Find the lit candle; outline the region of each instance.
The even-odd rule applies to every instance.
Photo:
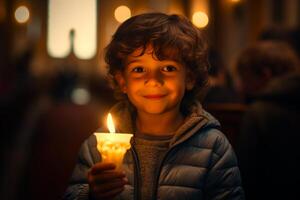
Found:
[[[96,137],[97,141],[97,148],[98,150],[101,154],[102,158],[102,162],[111,162],[115,164],[116,164],[116,169],[120,169],[122,165],[123,158],[126,152],[130,147],[130,140],[133,135],[134,134],[126,133],[115,133],[115,128],[111,114],[109,112],[107,119],[107,125],[110,132],[111,133],[94,133]]]

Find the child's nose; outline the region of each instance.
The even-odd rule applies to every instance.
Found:
[[[158,86],[163,84],[163,77],[161,73],[156,71],[157,72],[149,72],[145,78],[145,85],[150,86]]]

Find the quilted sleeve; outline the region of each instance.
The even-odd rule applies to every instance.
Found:
[[[243,189],[241,183],[241,178],[239,168],[238,168],[236,156],[230,144],[224,134],[217,130],[213,130],[211,136],[213,140],[213,151],[211,157],[207,175],[206,180],[205,193],[206,199],[211,200],[225,200],[223,199],[232,200],[240,200],[245,199]]]
[[[69,185],[64,195],[63,199],[70,200],[85,200],[89,199],[89,186],[87,180],[87,175],[88,171],[91,167],[93,165],[97,162],[100,161],[100,154],[97,152],[96,143],[95,137],[93,135],[87,139],[82,145],[79,152],[79,156],[71,177]]]

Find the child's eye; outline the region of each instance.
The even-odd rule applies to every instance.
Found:
[[[162,69],[162,71],[169,72],[176,71],[177,69],[177,68],[171,65],[167,65],[169,66],[164,66]]]
[[[145,69],[142,67],[135,67],[130,71],[134,72],[139,73],[145,72]]]

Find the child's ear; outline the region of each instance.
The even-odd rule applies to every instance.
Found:
[[[186,82],[186,90],[192,90],[194,88],[195,82],[194,80],[188,79]]]
[[[118,84],[122,92],[125,93],[127,92],[127,88],[126,83],[124,76],[122,72],[117,72],[114,77]]]
[[[190,73],[188,73],[188,76],[186,78],[186,84],[185,82],[186,86],[186,90],[192,90],[194,87],[196,81],[195,80],[194,75],[193,75]]]

